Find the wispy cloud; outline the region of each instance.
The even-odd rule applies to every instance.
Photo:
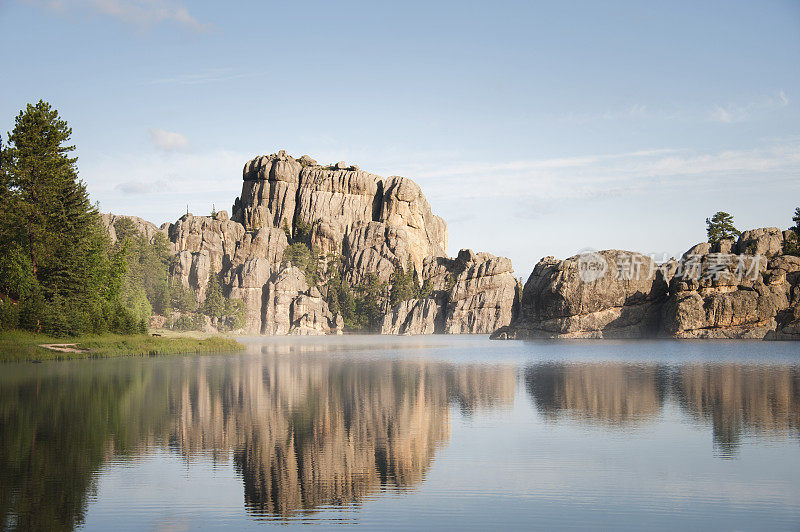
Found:
[[[756,115],[772,111],[786,107],[790,104],[790,100],[784,91],[781,90],[775,95],[764,96],[745,103],[735,103],[724,105],[715,105],[709,115],[710,120],[725,123],[735,123],[747,121]]]
[[[129,24],[142,28],[146,28],[164,22],[170,22],[195,31],[204,31],[210,28],[210,24],[200,22],[188,9],[182,2],[171,0],[27,0],[27,2],[51,10],[64,13],[76,10],[84,10],[115,18]]]
[[[190,147],[190,143],[188,138],[184,135],[180,133],[161,129],[151,129],[149,132],[151,141],[155,147],[160,150],[168,152],[179,151],[187,151]]]
[[[98,199],[102,210],[136,215],[157,223],[175,220],[187,207],[197,214],[210,212],[213,203],[219,208],[226,208],[242,190],[241,174],[243,165],[253,154],[223,150],[198,151],[189,152],[174,152],[167,155],[154,153],[147,155],[129,153],[99,154],[83,157],[81,163],[81,175],[88,185],[92,197]]]
[[[738,179],[793,179],[800,170],[800,140],[791,140],[753,149],[727,150],[708,153],[696,153],[688,150],[660,149],[558,158],[493,162],[477,162],[434,167],[420,164],[402,169],[401,175],[409,175],[422,182],[428,196],[466,199],[485,198],[545,201],[640,194],[644,193],[653,194],[667,188],[687,187],[696,190],[707,188],[730,186]]]

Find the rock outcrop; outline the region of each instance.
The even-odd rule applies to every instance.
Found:
[[[444,332],[444,327],[442,311],[444,306],[441,301],[432,298],[412,299],[401,302],[385,315],[380,334],[418,334],[422,335],[440,333]]]
[[[754,338],[791,339],[798,338],[798,295],[797,290],[800,261],[797,257],[782,255],[785,238],[792,237],[776,228],[760,228],[743,232],[735,243],[731,239],[723,240],[704,253],[696,246],[683,255],[678,272],[670,283],[669,298],[664,307],[662,335],[680,338]]]
[[[578,256],[562,261],[547,257],[537,264],[523,291],[519,315],[509,326],[495,331],[493,338],[567,337],[588,338],[626,337],[635,338],[658,336],[675,338],[714,339],[744,338],[800,339],[800,258],[782,254],[786,240],[796,238],[792,234],[772,227],[744,231],[738,239],[725,239],[714,244],[702,243],[693,246],[678,260],[655,264],[651,258],[633,252],[605,251]],[[631,275],[634,264],[640,269]]]
[[[519,292],[509,259],[463,250],[455,260],[446,257],[448,237],[445,221],[435,215],[417,183],[400,176],[384,178],[343,162],[322,166],[306,155],[296,159],[284,151],[251,159],[244,165],[242,193],[233,206],[231,217],[223,210],[211,216],[186,215],[160,228],[138,219],[132,219],[138,229],[149,237],[159,231],[167,236],[174,256],[170,269],[171,281],[195,293],[198,305],[203,303],[211,279],[216,275],[226,296],[243,301],[245,312],[244,333],[273,335],[342,333],[344,318],[329,311],[326,281],[307,272],[284,261],[284,253],[291,242],[305,242],[318,252],[320,271],[326,271],[330,260],[341,261],[341,278],[352,290],[373,278],[389,286],[397,269],[415,272],[417,281],[431,287],[430,297],[403,302],[392,310],[384,307],[383,333],[389,334],[488,333],[511,322]],[[103,216],[112,238],[114,215]]]
[[[518,307],[520,287],[514,276],[510,260],[504,257],[496,257],[488,253],[478,253],[464,248],[455,259],[443,257],[429,257],[425,260],[422,272],[423,281],[431,288],[431,298],[404,301],[394,307],[384,318],[382,330],[385,334],[488,334],[510,323]]]
[[[667,296],[667,285],[662,271],[650,257],[629,251],[608,250],[575,256],[562,261],[547,256],[536,265],[523,290],[519,315],[510,327],[498,330],[493,336],[497,338],[533,338],[538,337],[561,338],[636,338],[655,335],[658,329],[662,305]]]
[[[119,220],[129,220],[133,225],[135,231],[140,234],[144,235],[151,244],[156,234],[161,233],[166,236],[166,230],[158,227],[154,224],[150,222],[134,216],[118,215],[111,213],[102,213],[101,220],[108,234],[112,244],[117,243],[117,233],[115,225]]]
[[[511,261],[504,257],[496,257],[487,253],[475,253],[470,250],[461,250],[455,262],[452,274],[454,282],[448,293],[444,332],[452,334],[471,333],[488,334],[510,323],[517,308],[519,297],[519,284],[514,276]]]

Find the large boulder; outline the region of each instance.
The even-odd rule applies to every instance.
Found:
[[[445,256],[447,250],[448,236],[445,222],[439,217],[433,214],[429,205],[419,186],[412,180],[404,177],[392,176],[385,181],[379,220],[390,226],[404,227],[408,236],[408,248],[417,271],[422,272],[424,258],[428,256]]]
[[[245,230],[242,225],[231,220],[208,216],[195,216],[191,214],[186,214],[169,226],[169,237],[174,253],[181,253],[185,251],[195,253],[203,251],[208,253],[212,269],[216,274],[223,270],[223,258],[227,255],[233,257],[238,247],[245,237]]]
[[[607,250],[578,255],[564,260],[558,260],[551,257],[544,258],[536,265],[523,290],[519,315],[507,329],[503,329],[497,336],[512,338],[549,337],[582,338],[640,338],[656,335],[662,306],[667,294],[667,285],[661,270],[651,257],[629,251]]]
[[[409,248],[409,238],[405,227],[391,226],[381,222],[366,222],[349,231],[345,237],[342,251],[346,273],[345,278],[352,285],[363,283],[369,274],[375,274],[381,282],[388,282],[391,275],[398,267],[404,268],[412,257]]]
[[[382,186],[382,177],[359,170],[354,171],[340,169],[334,170],[318,167],[305,167],[300,174],[300,187],[298,192],[295,224],[303,224],[312,228],[312,243],[326,253],[340,253],[343,240],[347,231],[356,225],[377,219],[380,206]]]
[[[282,150],[276,154],[260,156],[248,161],[243,168],[243,185],[241,197],[237,198],[232,211],[232,219],[242,224],[248,230],[255,230],[267,225],[282,227],[285,223],[289,228],[293,225],[299,178],[302,164]]]
[[[520,290],[518,282],[513,275],[513,269],[509,259],[463,248],[455,259],[443,257],[427,257],[424,262],[422,278],[425,285],[430,289],[431,297],[420,300],[414,299],[399,303],[385,316],[382,330],[383,334],[431,334],[441,332],[451,334],[487,334],[510,323],[517,311]]]
[[[309,287],[304,274],[300,269],[289,264],[272,276],[265,288],[264,315],[262,333],[269,335],[318,335],[335,333],[341,330],[341,320],[331,314],[317,287]]]
[[[749,230],[742,232],[735,247],[738,254],[761,255],[768,258],[781,254],[782,252],[784,238],[783,233],[780,229],[773,227],[768,228],[761,228]]]

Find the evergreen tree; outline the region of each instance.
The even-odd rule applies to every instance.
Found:
[[[125,265],[111,251],[107,235],[102,225],[95,206],[91,204],[84,184],[78,177],[75,157],[69,156],[75,147],[69,144],[71,130],[48,103],[40,101],[19,113],[0,160],[0,195],[4,216],[0,223],[0,238],[4,251],[0,256],[0,292],[20,301],[20,326],[59,334],[106,330],[113,319],[114,311],[112,302],[119,296],[120,280]]]
[[[714,214],[714,217],[706,219],[708,242],[714,244],[719,242],[720,240],[737,237],[741,234],[733,225],[733,216],[725,212],[720,211]]]
[[[800,206],[795,211],[792,221],[796,224],[789,228],[790,232],[789,238],[786,239],[783,244],[783,253],[789,255],[800,256]]]

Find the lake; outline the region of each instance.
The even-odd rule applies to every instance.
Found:
[[[247,338],[247,352],[222,356],[154,357],[0,365],[0,521],[6,529],[181,530],[316,525],[320,527],[494,529],[798,530],[800,526],[800,344],[751,341],[579,341],[499,342],[476,336],[350,336],[317,338]]]

